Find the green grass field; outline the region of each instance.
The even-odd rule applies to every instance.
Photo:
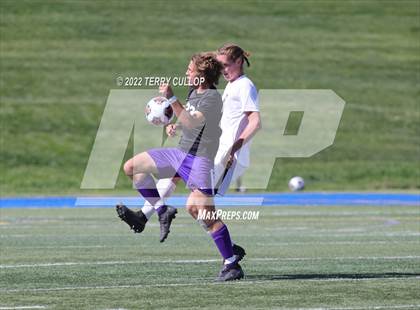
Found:
[[[242,264],[246,275],[245,279],[236,283],[219,284],[212,282],[222,263],[211,239],[182,208],[174,223],[171,234],[165,243],[159,244],[157,218],[153,218],[142,234],[136,236],[116,216],[113,209],[1,209],[1,228],[0,308],[37,306],[52,309],[142,309],[147,308],[170,309],[176,308],[261,309],[266,308],[297,309],[419,309],[420,266],[419,219],[418,207],[399,206],[391,207],[341,207],[283,207],[247,208],[261,212],[258,221],[228,221],[233,239],[247,249],[247,255]]]
[[[0,196],[99,195],[134,194],[131,184],[121,170],[115,190],[105,191],[80,190],[80,186],[110,90],[115,89],[117,76],[183,76],[192,53],[215,49],[227,42],[235,42],[251,52],[251,67],[246,71],[259,89],[331,89],[345,100],[346,104],[334,145],[310,158],[278,158],[270,178],[268,191],[285,191],[290,177],[297,175],[304,177],[308,191],[420,191],[420,109],[420,1],[192,1],[78,1],[0,0]],[[158,240],[159,228],[155,217],[142,235],[135,235],[117,218],[114,209],[0,209],[0,309],[197,309],[334,309],[338,310],[383,309],[420,309],[420,215],[418,206],[340,207],[271,207],[246,209],[260,211],[259,221],[228,221],[229,228],[234,241],[246,248],[248,254],[242,263],[247,278],[239,282],[223,284],[213,282],[221,266],[221,261],[210,237],[181,209],[168,240],[161,245]],[[274,114],[263,119],[263,124],[275,124],[278,119]],[[124,158],[132,157],[133,144],[131,140]],[[175,93],[181,98],[185,97],[186,89],[178,88]],[[273,137],[272,148],[279,146]]]
[[[294,175],[301,175],[309,182],[311,190],[419,190],[420,127],[419,126],[420,1],[247,1],[243,4],[233,1],[213,1],[211,5],[204,1],[61,1],[19,1],[1,0],[0,5],[0,104],[1,140],[0,163],[2,195],[23,195],[74,194],[80,192],[80,185],[110,88],[116,88],[116,76],[182,76],[191,55],[199,51],[215,49],[227,41],[234,41],[251,52],[251,66],[247,71],[259,89],[332,89],[347,102],[334,145],[314,157],[305,159],[278,159],[269,184],[269,190],[282,191],[287,189],[287,180]],[[122,174],[116,187],[119,192],[130,191],[130,184]],[[132,155],[131,144],[126,157]],[[179,94],[185,94],[185,89],[178,89]]]

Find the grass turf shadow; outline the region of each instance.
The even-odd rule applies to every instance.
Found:
[[[265,280],[269,281],[282,280],[323,280],[346,279],[371,279],[404,278],[409,278],[420,277],[420,273],[328,273],[326,274],[293,274],[271,275],[246,275],[246,280]]]

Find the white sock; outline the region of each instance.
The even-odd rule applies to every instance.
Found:
[[[234,262],[235,262],[236,258],[236,255],[233,255],[232,257],[225,259],[224,264],[225,265],[230,264]]]
[[[155,204],[154,206],[153,206],[155,210],[156,210],[164,205],[164,203],[163,199],[159,199]]]
[[[154,207],[147,201],[145,201],[145,203],[143,207],[141,209],[142,213],[143,212],[147,219],[151,219],[150,218],[153,214],[155,211]]]
[[[176,188],[176,184],[174,182],[173,183],[171,178],[168,178],[164,179],[159,179],[157,183],[156,182],[156,187],[158,191],[161,198],[153,207],[148,201],[145,201],[144,205],[141,210],[145,215],[147,219],[151,219],[150,218],[153,214],[157,208],[161,207],[165,202],[165,198],[168,198],[173,193]]]
[[[156,187],[158,191],[160,196],[163,200],[166,198],[170,197],[175,190],[176,189],[176,185],[172,180],[171,178],[167,178],[165,179],[159,179],[157,183],[156,182]]]

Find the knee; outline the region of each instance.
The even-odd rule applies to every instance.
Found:
[[[192,215],[194,218],[195,214],[196,216],[197,210],[196,206],[191,204],[187,204],[186,208],[190,215]]]
[[[144,181],[147,175],[147,174],[142,173],[138,173],[133,175],[132,174],[132,178],[134,185],[137,187],[142,186],[146,186],[148,185],[144,184]]]
[[[132,160],[128,160],[127,163],[126,161],[123,167],[124,173],[128,176],[133,176],[133,165]]]

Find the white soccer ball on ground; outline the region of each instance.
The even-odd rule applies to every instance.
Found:
[[[294,192],[297,191],[303,190],[305,185],[304,180],[302,177],[297,176],[290,178],[288,185],[289,189]]]
[[[149,123],[158,126],[162,126],[166,125],[170,123],[174,115],[173,110],[168,100],[165,97],[159,96],[153,98],[146,104],[145,111],[146,118]]]

